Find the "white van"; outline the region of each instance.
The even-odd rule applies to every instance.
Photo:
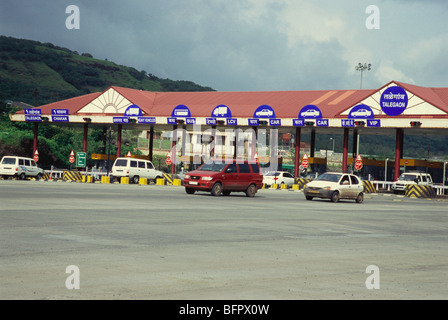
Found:
[[[10,177],[17,177],[23,180],[29,177],[34,177],[38,180],[42,177],[43,173],[42,169],[38,167],[34,160],[30,158],[14,156],[4,156],[0,162],[0,176],[3,176],[4,179],[8,179]]]
[[[137,184],[140,178],[146,178],[154,181],[159,178],[163,178],[163,172],[156,170],[154,166],[151,161],[141,159],[121,157],[116,159],[113,165],[111,173],[115,178],[116,176],[119,180],[123,177],[128,177],[130,181]]]
[[[391,187],[394,192],[394,193],[405,192],[406,190],[406,186],[409,185],[416,185],[416,184],[420,185],[433,186],[433,181],[431,176],[429,173],[413,172],[405,172],[400,175],[397,181],[394,182]]]

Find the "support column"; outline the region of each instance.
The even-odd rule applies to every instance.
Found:
[[[352,153],[353,161],[355,160],[358,154],[358,137],[359,139],[358,131],[356,128],[353,133],[353,149]]]
[[[36,121],[34,124],[34,131],[33,148],[33,152],[31,156],[31,159],[34,155],[36,150],[37,150],[38,142],[38,124]]]
[[[258,129],[257,127],[253,127],[253,132],[251,144],[251,158],[247,160],[256,160],[255,157],[256,152],[257,154],[257,139]]]
[[[119,157],[121,156],[121,148],[122,132],[122,125],[120,124],[118,124],[117,135],[117,151],[116,156]]]
[[[87,152],[87,145],[88,129],[88,124],[86,123],[84,123],[83,141],[83,152]]]
[[[148,156],[150,161],[153,162],[153,152],[154,134],[154,126],[152,126],[150,127],[149,136],[149,147],[148,145],[149,152]]]
[[[394,177],[394,181],[397,181],[400,173],[400,162],[402,154],[403,146],[403,129],[397,128],[396,131],[396,138],[395,157],[395,164]]]
[[[171,156],[171,174],[175,174],[175,169],[176,153],[177,135],[177,125],[173,125],[172,143]]]
[[[349,129],[344,127],[343,149],[343,153],[342,166],[342,170],[345,174],[347,172],[348,154],[348,147]]]
[[[212,127],[212,131],[210,147],[210,159],[214,159],[215,157],[216,138],[216,125],[213,125]]]
[[[301,129],[300,127],[296,127],[295,142],[295,155],[294,172],[294,176],[297,177],[299,176],[300,156],[300,143],[301,133]]]

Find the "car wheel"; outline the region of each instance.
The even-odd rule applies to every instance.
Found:
[[[185,188],[186,193],[189,194],[194,194],[195,192],[195,190],[191,188]]]
[[[220,196],[222,193],[222,187],[221,183],[218,182],[214,184],[211,191],[211,195],[216,196]]]
[[[26,177],[25,173],[21,173],[19,177],[21,181],[22,180],[25,180],[26,178]]]
[[[306,196],[306,200],[312,201],[311,200],[314,198],[311,196]]]
[[[340,197],[339,193],[338,191],[334,191],[332,195],[331,196],[331,201],[335,203],[339,201]]]
[[[157,183],[157,180],[163,178],[159,176],[158,176],[154,179],[154,183]]]
[[[132,181],[134,184],[138,184],[139,182],[139,176],[135,175],[132,179]]]
[[[363,193],[360,193],[355,200],[357,204],[358,203],[362,203],[364,199],[364,197]]]
[[[229,196],[231,192],[232,191],[223,191],[223,195],[225,196]]]
[[[40,180],[42,177],[43,176],[39,173],[38,175],[37,173],[36,180]]]
[[[257,190],[255,185],[253,184],[252,184],[247,188],[246,192],[246,196],[249,197],[254,197],[256,193]]]

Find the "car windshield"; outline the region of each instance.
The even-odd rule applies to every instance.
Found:
[[[338,182],[342,175],[342,174],[324,173],[316,178],[315,181],[323,181]]]
[[[221,172],[226,166],[228,164],[222,161],[219,162],[212,161],[204,163],[201,167],[200,167],[196,170],[203,171],[212,171]]]
[[[417,177],[416,175],[402,174],[399,178],[399,180],[406,181],[414,181]]]
[[[127,165],[128,160],[126,159],[117,159],[115,163],[115,166],[119,166],[119,167],[123,166],[126,167]]]

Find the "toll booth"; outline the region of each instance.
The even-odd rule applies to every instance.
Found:
[[[308,172],[317,172],[319,175],[326,172],[327,170],[327,159],[325,158],[312,157],[308,157],[309,166],[308,168]]]

